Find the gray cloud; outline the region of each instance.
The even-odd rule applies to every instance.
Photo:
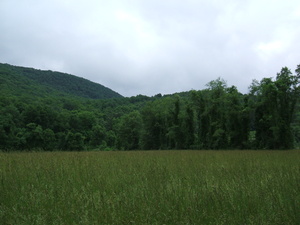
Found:
[[[236,85],[240,91],[245,92],[253,79],[259,80],[263,77],[275,77],[282,67],[287,66],[294,71],[300,59],[300,45],[297,39],[300,35],[300,2],[293,0],[287,2],[276,0],[261,0],[197,1],[191,0],[183,1],[173,0],[157,1],[119,0],[103,1],[89,0],[85,1],[75,0],[47,0],[43,1],[31,0],[1,0],[0,5],[0,62],[65,72],[80,76],[102,84],[126,96],[141,94],[151,95],[171,93],[205,88],[205,84],[221,76],[230,85]]]

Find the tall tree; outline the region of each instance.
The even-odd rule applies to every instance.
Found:
[[[227,85],[225,81],[219,78],[212,81],[207,84],[209,92],[209,94],[206,99],[207,103],[206,111],[205,111],[204,115],[208,116],[209,125],[209,129],[207,139],[207,147],[212,149],[216,149],[227,148],[226,131],[226,126],[225,128],[226,121],[225,114],[226,110],[225,105],[226,91]]]
[[[291,124],[295,110],[295,106],[299,97],[300,90],[299,89],[299,82],[300,78],[299,71],[299,65],[298,70],[297,75],[293,75],[289,69],[285,67],[277,74],[276,81],[274,81],[270,78],[265,78],[258,84],[256,81],[251,87],[251,94],[255,96],[256,101],[255,108],[255,126],[257,146],[258,148],[273,149],[288,149],[293,148],[293,137],[291,129]]]
[[[142,123],[142,119],[140,114],[138,111],[134,111],[130,113],[123,116],[119,119],[119,123],[117,124],[117,128],[118,146],[120,149],[129,150],[135,150],[140,149],[140,142]]]
[[[300,67],[299,64],[296,70],[297,75],[293,75],[290,70],[286,67],[282,68],[281,72],[277,74],[275,84],[277,88],[278,93],[278,97],[277,101],[278,105],[278,113],[279,119],[278,124],[278,128],[279,148],[284,149],[289,149],[293,148],[293,137],[291,129],[291,125],[295,111],[295,107],[298,100],[300,96],[300,89],[299,85],[300,77]]]
[[[245,143],[247,142],[248,124],[247,114],[245,113],[244,96],[238,92],[237,87],[233,86],[226,89],[225,104],[225,118],[226,122],[225,126],[227,143],[228,147],[231,148],[240,149],[245,147]]]

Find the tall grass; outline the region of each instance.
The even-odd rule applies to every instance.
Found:
[[[300,224],[300,151],[295,151],[146,151],[142,152],[65,152],[43,153],[0,153],[0,224],[142,224],[296,224]]]

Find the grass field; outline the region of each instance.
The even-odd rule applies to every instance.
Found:
[[[37,153],[0,153],[0,224],[52,224],[184,224],[284,224],[300,224],[300,151],[137,151],[133,152],[59,152]]]

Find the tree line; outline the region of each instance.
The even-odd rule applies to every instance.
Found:
[[[249,88],[249,93],[245,94],[240,93],[235,86],[228,86],[226,82],[219,78],[208,83],[206,89],[163,96],[159,94],[152,97],[139,95],[134,97],[102,100],[61,97],[53,97],[39,98],[27,102],[22,96],[7,96],[2,94],[0,104],[0,150],[8,151],[19,150],[42,150],[46,151],[57,150],[75,151],[80,150],[125,150],[186,149],[288,149],[299,148],[300,138],[300,108],[298,100],[300,95],[300,64],[294,74],[286,67],[279,72],[275,79],[269,78],[264,78],[260,81],[254,80]]]

